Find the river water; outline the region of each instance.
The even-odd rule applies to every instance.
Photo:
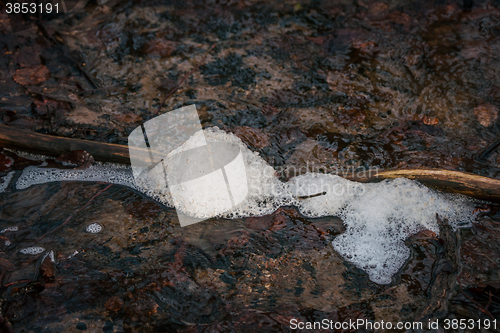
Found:
[[[307,171],[339,174],[368,169],[430,167],[471,172],[499,178],[500,153],[494,152],[482,160],[477,157],[500,135],[499,106],[500,4],[496,1],[474,1],[471,8],[463,9],[463,1],[269,1],[128,1],[88,2],[63,17],[44,20],[43,27],[13,34],[2,15],[1,44],[5,54],[2,58],[1,121],[7,125],[52,135],[123,144],[133,129],[153,117],[162,99],[195,67],[203,63],[166,102],[160,113],[195,103],[204,129],[215,126],[238,137],[276,171],[276,178],[284,182]],[[435,230],[420,230],[404,241],[409,256],[387,284],[374,283],[366,272],[339,254],[331,243],[349,227],[337,216],[307,217],[295,206],[282,206],[265,217],[216,218],[181,228],[174,210],[125,185],[96,182],[58,181],[17,189],[12,183],[0,196],[0,246],[1,312],[19,332],[290,332],[292,320],[315,322],[326,319],[338,322],[361,319],[390,322],[459,319],[487,320],[500,317],[500,219],[497,205],[475,202],[474,223],[457,230],[437,218]],[[26,167],[43,163],[6,150],[13,163],[3,161],[0,177],[10,174],[16,181]],[[45,66],[50,74],[21,76],[23,67],[43,72]],[[69,168],[48,158],[47,167]]]

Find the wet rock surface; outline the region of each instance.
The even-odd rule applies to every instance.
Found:
[[[498,113],[500,91],[498,22],[500,11],[497,1],[476,1],[465,11],[461,1],[326,2],[192,1],[169,3],[158,1],[91,1],[60,19],[43,22],[29,31],[15,34],[9,31],[6,16],[0,16],[2,57],[0,61],[0,123],[47,134],[122,144],[133,129],[153,117],[161,101],[194,67],[201,65],[166,102],[161,112],[196,103],[203,127],[218,126],[237,135],[287,179],[305,170],[334,172],[362,168],[440,167],[499,177],[499,155],[495,152],[482,161],[476,158],[500,133]],[[160,206],[125,187],[114,185],[81,211],[76,211],[107,185],[69,182],[41,185],[0,194],[0,242],[1,317],[7,318],[16,332],[244,332],[289,332],[291,318],[306,321],[364,319],[395,322],[449,318],[491,319],[500,317],[500,281],[499,216],[495,204],[478,207],[483,213],[476,225],[458,232],[442,229],[439,236],[423,231],[407,241],[413,254],[387,287],[370,282],[366,273],[343,260],[333,249],[330,241],[345,230],[340,219],[333,217],[313,219],[303,217],[293,208],[282,208],[269,216],[236,220],[213,219],[181,229],[173,210]],[[0,156],[0,175],[40,163],[4,150]],[[85,167],[90,158],[82,152],[60,158],[63,162]],[[24,254],[18,251],[35,246],[46,250],[39,255]],[[86,232],[90,225],[99,225],[98,232]],[[52,249],[54,260],[47,256]]]

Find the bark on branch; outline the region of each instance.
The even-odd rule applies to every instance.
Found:
[[[84,150],[90,153],[97,161],[130,164],[129,146],[52,136],[14,128],[4,125],[0,125],[0,147],[4,147],[51,156],[59,156],[73,150]],[[417,168],[419,169],[386,170],[372,173],[365,177],[347,177],[348,179],[361,182],[375,182],[387,179],[403,177],[416,180],[426,185],[446,192],[459,193],[473,197],[486,200],[500,202],[500,180],[464,172],[436,169]],[[150,160],[150,152],[145,149],[134,148],[143,156],[145,161]]]

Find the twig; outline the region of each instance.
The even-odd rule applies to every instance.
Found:
[[[479,160],[483,160],[487,159],[492,152],[496,149],[497,149],[500,144],[500,138],[498,138],[479,155],[478,158]]]
[[[209,53],[217,44],[213,44],[210,48],[205,54],[199,64],[195,67],[187,74],[186,74],[180,82],[173,88],[169,94],[165,97],[155,113],[153,114],[158,114],[161,109],[168,98],[175,93],[185,80],[194,72],[200,67],[202,66],[205,60]]]
[[[26,283],[32,282],[32,280],[17,280],[19,281],[14,281],[4,285],[3,288],[4,286],[4,288],[15,284]]]
[[[37,239],[34,243],[38,242],[49,234],[50,234],[56,231],[62,227],[66,224],[79,212],[88,206],[95,198],[108,189],[113,185],[109,184],[108,186],[101,190],[96,193],[85,205],[78,209],[65,220],[61,225],[50,231],[49,231]]]
[[[489,291],[489,300],[486,306],[484,307],[487,309],[488,309],[492,302],[492,293],[493,292]]]

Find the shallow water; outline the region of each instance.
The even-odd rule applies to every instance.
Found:
[[[204,62],[166,102],[162,112],[195,102],[204,127],[216,126],[235,134],[269,163],[283,182],[308,170],[334,173],[369,168],[440,167],[498,177],[498,152],[481,161],[477,157],[500,133],[498,117],[499,9],[497,1],[474,1],[472,9],[464,11],[461,1],[321,2],[190,1],[177,3],[108,1],[101,5],[91,2],[82,10],[45,23],[46,35],[37,30],[15,35],[8,33],[2,17],[1,102],[1,121],[8,125],[56,135],[124,144],[132,130],[152,117],[162,98],[200,61],[212,44],[217,43]],[[19,230],[0,233],[1,311],[17,332],[77,332],[86,327],[91,332],[288,332],[292,317],[304,321],[364,319],[391,321],[464,318],[481,319],[500,316],[500,276],[499,219],[496,205],[479,204],[478,223],[455,232],[440,224],[440,234],[422,230],[405,242],[411,254],[388,286],[373,283],[365,272],[344,259],[332,248],[332,240],[347,230],[338,217],[308,218],[293,207],[282,207],[268,216],[234,219],[213,219],[181,229],[174,211],[124,186],[113,185],[89,202],[107,183],[55,182],[18,190],[10,186],[0,197],[0,230],[14,226]],[[48,67],[51,76],[42,82],[23,83],[16,74],[17,69],[42,65]],[[12,156],[14,164],[2,171],[1,177],[14,169],[16,178],[26,166],[39,163]],[[43,246],[44,255],[20,254],[19,248]],[[71,59],[83,63],[96,88],[82,73]],[[89,234],[87,228],[97,223],[103,230]],[[55,264],[45,254],[54,250]],[[51,160],[48,166],[65,167]]]

